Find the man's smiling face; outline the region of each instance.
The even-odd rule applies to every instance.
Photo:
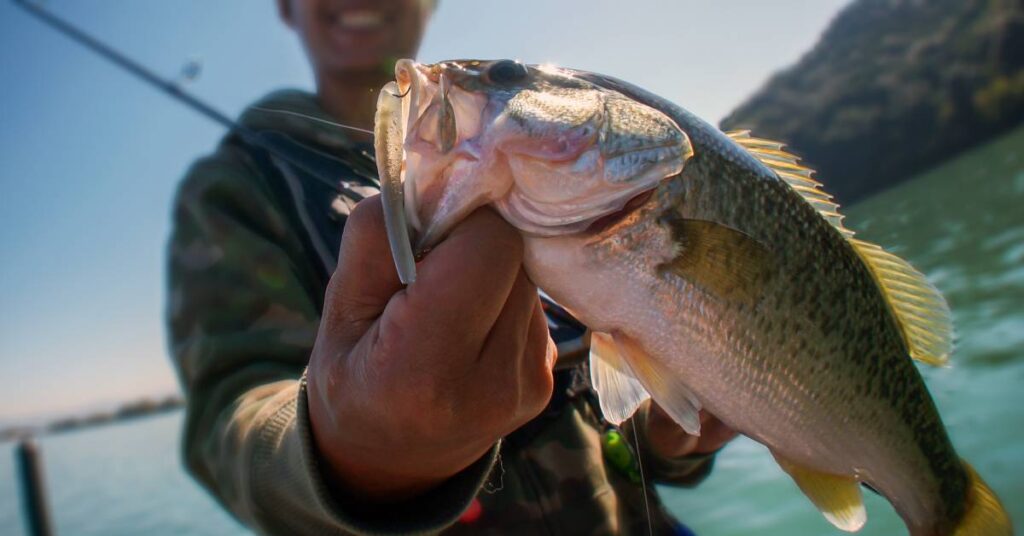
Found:
[[[342,75],[347,72],[353,72],[391,68],[395,59],[415,57],[433,2],[424,0],[277,0],[282,19],[299,34],[311,61],[319,73]]]

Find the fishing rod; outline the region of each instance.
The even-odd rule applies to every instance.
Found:
[[[336,172],[326,160],[341,162],[337,158],[302,144],[281,133],[255,131],[238,123],[226,115],[185,90],[176,82],[164,79],[143,65],[131,59],[117,50],[56,15],[33,0],[12,0],[14,4],[33,17],[153,87],[239,136],[244,142],[260,148],[303,171],[318,181],[339,192],[350,196],[357,201],[364,197],[349,188],[335,177]],[[355,128],[342,125],[335,125],[344,128]]]
[[[238,123],[223,113],[186,91],[173,81],[163,79],[154,72],[49,11],[33,0],[12,0],[14,4],[45,24],[169,96],[239,136],[244,142],[262,149],[301,170],[316,180],[356,201],[362,200],[364,196],[352,190],[337,178],[336,164],[340,163],[349,166],[336,157],[300,143],[282,133],[256,131]],[[545,295],[542,298],[552,334],[558,343],[560,356],[558,368],[568,368],[584,360],[587,354],[588,344],[580,335],[587,329],[556,302]],[[361,180],[365,178],[362,173],[357,173]],[[343,128],[355,128],[342,125],[334,125]],[[370,186],[379,187],[374,181]]]

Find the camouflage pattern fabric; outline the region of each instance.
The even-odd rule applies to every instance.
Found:
[[[649,515],[641,488],[602,454],[602,436],[607,430],[581,367],[559,373],[551,405],[542,415],[498,444],[487,456],[424,497],[377,512],[357,511],[343,503],[326,485],[312,441],[305,394],[304,371],[316,336],[326,283],[333,270],[344,220],[358,197],[375,194],[372,160],[335,128],[296,117],[249,109],[240,121],[252,129],[283,135],[340,158],[342,190],[359,194],[342,195],[229,135],[215,152],[193,165],[177,191],[169,249],[168,317],[171,352],[187,397],[187,413],[182,450],[189,471],[236,517],[254,530],[269,534],[647,534],[649,519],[656,534],[676,534],[677,523],[664,509],[651,484],[693,485],[709,473],[712,457],[697,456],[674,460],[659,459],[641,444],[640,455],[648,485]],[[272,94],[255,105],[328,119],[308,93],[285,91]],[[646,412],[642,410],[624,426],[622,437],[630,439],[635,425],[642,440]]]

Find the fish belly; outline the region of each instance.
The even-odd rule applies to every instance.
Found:
[[[703,407],[736,430],[767,446],[774,454],[805,467],[832,474],[852,476],[877,488],[904,514],[920,518],[934,517],[938,504],[935,474],[917,447],[919,440],[903,416],[886,400],[871,396],[873,383],[886,380],[866,377],[860,361],[842,355],[843,341],[835,341],[812,320],[795,313],[784,314],[785,301],[770,291],[756,309],[719,300],[691,283],[659,273],[658,267],[672,250],[668,235],[658,226],[633,221],[599,236],[527,237],[525,263],[532,280],[592,329],[633,340],[650,358],[659,362],[696,395]]]
[[[534,281],[592,329],[631,339],[691,389],[709,411],[739,431],[803,463],[812,463],[820,470],[851,475],[863,436],[826,407],[815,403],[812,387],[806,384],[796,366],[785,367],[785,362],[794,363],[799,357],[769,356],[759,344],[759,335],[744,327],[743,313],[730,310],[698,288],[681,280],[667,281],[650,270],[657,261],[628,255],[594,255],[594,249],[571,238],[547,239],[527,239],[527,269]],[[813,390],[826,391],[826,386],[818,385]]]

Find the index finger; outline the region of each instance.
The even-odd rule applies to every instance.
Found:
[[[418,265],[417,280],[403,292],[397,295],[384,314],[397,314],[407,335],[414,336],[422,345],[433,341],[443,345],[455,345],[466,350],[479,350],[503,308],[521,267],[523,252],[522,239],[516,230],[487,208],[475,212],[454,228],[450,235],[433,250]]]
[[[387,239],[380,195],[364,199],[358,204],[346,220],[337,266],[326,291],[322,321],[332,327],[335,334],[352,343],[361,336],[375,319],[380,316],[390,299],[403,288],[395,269]]]

